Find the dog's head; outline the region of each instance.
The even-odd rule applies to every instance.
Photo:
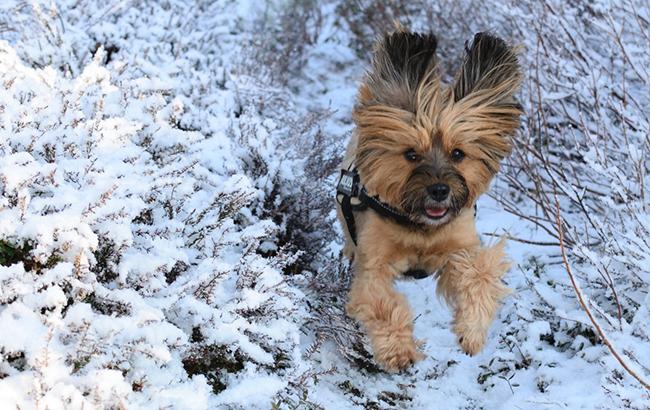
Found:
[[[466,56],[452,86],[442,86],[435,59],[436,39],[432,34],[418,34],[399,29],[394,33],[387,35],[377,43],[371,68],[360,87],[357,104],[353,113],[358,135],[356,162],[361,179],[369,193],[380,197],[383,201],[409,215],[412,220],[432,226],[438,226],[450,221],[465,207],[470,207],[488,187],[502,160],[511,152],[511,136],[518,126],[521,109],[513,98],[522,78],[516,55],[503,40],[485,33],[478,33],[470,46],[466,47]]]

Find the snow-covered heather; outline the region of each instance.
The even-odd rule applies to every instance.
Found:
[[[641,379],[650,380],[650,336],[648,174],[650,9],[642,2],[582,2],[414,1],[189,1],[8,0],[0,3],[0,409],[156,408],[361,408],[650,409],[650,395],[621,366],[602,342],[576,298],[560,256],[553,191],[558,193],[571,265],[592,312],[618,354]],[[392,18],[438,34],[446,79],[451,79],[466,40],[486,28],[522,45],[521,60],[528,78],[519,97],[527,112],[517,142],[520,147],[479,207],[478,226],[488,242],[503,234],[545,245],[511,241],[508,249],[514,265],[505,280],[513,290],[492,327],[486,349],[475,357],[465,357],[456,344],[447,307],[436,297],[434,279],[399,283],[414,309],[416,337],[424,341],[425,359],[401,374],[386,374],[373,365],[364,336],[343,313],[349,270],[340,255],[340,230],[335,223],[332,200],[338,162],[352,127],[350,113],[375,33],[390,28]]]
[[[235,3],[148,2],[140,4],[88,2],[72,7],[75,2],[3,5],[7,40],[0,42],[0,176],[2,194],[0,205],[0,294],[0,352],[0,402],[3,408],[87,408],[98,407],[203,408],[229,404],[266,406],[300,367],[299,328],[304,313],[299,290],[286,284],[282,269],[294,256],[278,248],[273,240],[282,228],[268,218],[265,206],[275,182],[292,172],[278,143],[288,132],[287,125],[260,114],[252,96],[260,95],[261,82],[250,86],[238,84],[237,64],[243,64],[242,46],[252,38],[248,10]]]

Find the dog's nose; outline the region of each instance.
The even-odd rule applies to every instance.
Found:
[[[428,187],[427,190],[429,194],[434,200],[438,201],[442,201],[446,199],[449,194],[450,190],[449,185],[441,183],[437,183]]]

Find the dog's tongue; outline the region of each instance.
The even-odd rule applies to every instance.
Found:
[[[426,212],[430,217],[434,217],[435,218],[441,217],[447,212],[447,208],[426,208]]]

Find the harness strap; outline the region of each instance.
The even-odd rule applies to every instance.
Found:
[[[382,202],[376,197],[370,196],[360,182],[360,178],[356,169],[343,169],[337,186],[337,201],[341,207],[341,211],[349,234],[355,245],[357,245],[357,235],[354,211],[363,211],[369,207],[383,217],[391,219],[401,225],[420,229],[423,225],[412,221],[408,216],[398,211],[386,204]],[[352,198],[357,198],[361,202],[357,204],[351,203]]]
[[[343,216],[349,233],[356,247],[357,244],[356,236],[357,234],[355,221],[351,203],[351,197],[347,195],[343,195],[342,199],[340,203]]]
[[[419,228],[423,227],[423,224],[414,222],[406,215],[401,213],[382,202],[377,199],[379,198],[369,196],[364,186],[359,191],[359,200],[368,206],[380,215],[384,217],[392,219],[398,224],[415,228]]]
[[[354,204],[351,201],[353,197],[358,197],[360,181],[358,173],[354,169],[350,170],[346,170],[342,169],[340,178],[337,187],[337,193],[336,198],[341,207],[341,211],[345,220],[348,232],[356,247],[357,244],[357,236],[355,219],[353,212],[365,210],[368,206],[364,203]]]
[[[432,275],[433,274],[422,269],[410,269],[403,273],[403,276],[410,277],[416,279],[423,279],[427,277]]]

